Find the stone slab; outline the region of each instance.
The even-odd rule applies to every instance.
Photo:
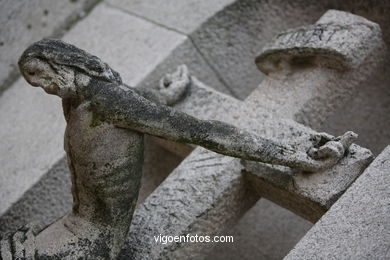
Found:
[[[287,260],[312,258],[314,255],[316,259],[389,259],[390,255],[390,217],[390,187],[389,189],[390,176],[388,170],[390,166],[390,147],[388,146],[352,185],[347,191],[317,223],[284,259]]]
[[[294,66],[298,66],[304,62],[308,65],[317,65],[339,70],[357,69],[366,59],[366,58],[374,53],[378,47],[383,45],[382,40],[382,33],[379,25],[360,16],[354,15],[350,13],[336,10],[328,10],[315,24],[287,30],[278,34],[274,37],[273,41],[267,44],[256,59],[256,64],[261,71],[267,74],[279,71],[283,69],[288,69],[286,65]]]
[[[67,33],[63,40],[89,52],[96,55],[120,73],[124,82],[131,86],[135,86],[154,69],[160,63],[171,54],[174,49],[186,40],[186,36],[161,27],[137,17],[131,15],[119,9],[111,7],[103,2],[94,8],[90,15]]]
[[[137,0],[133,1],[119,0],[106,0],[108,3],[121,8],[129,12],[145,18],[154,22],[181,32],[188,35],[210,17],[234,1],[235,0],[216,0],[212,1],[204,0],[188,0],[184,1],[180,0],[166,0],[163,5],[159,0]]]
[[[1,0],[0,17],[0,92],[10,85],[19,74],[17,67],[17,60],[21,52],[30,44],[44,37],[55,35],[60,35],[68,28],[82,17],[83,17],[88,10],[94,6],[97,0],[63,1],[37,0],[24,1],[22,0]]]
[[[0,99],[0,119],[2,127],[0,127],[0,163],[1,167],[0,178],[0,215],[1,215],[49,170],[50,170],[54,163],[64,156],[63,143],[63,137],[65,126],[65,121],[62,115],[62,108],[60,100],[57,97],[49,96],[40,89],[31,87],[24,79],[20,78],[13,87],[4,92]]]
[[[223,77],[225,82],[240,99],[244,99],[264,79],[264,75],[257,70],[253,60],[257,53],[277,34],[291,28],[308,24],[312,24],[329,9],[343,10],[363,17],[379,24],[382,30],[384,40],[389,45],[390,35],[390,26],[389,17],[383,10],[389,9],[389,2],[379,1],[370,2],[349,0],[345,1],[328,0],[319,2],[308,1],[290,2],[276,0],[271,2],[263,1],[237,1],[212,17],[190,36],[203,55],[214,69]],[[336,112],[330,115],[325,123],[313,127],[317,130],[324,131],[336,135],[352,129],[359,134],[358,144],[371,149],[375,154],[379,153],[390,140],[389,131],[385,131],[389,125],[388,114],[390,110],[388,104],[390,97],[389,86],[389,65],[390,55],[385,55],[386,65],[376,69],[376,73],[367,78],[357,86],[359,90],[351,100],[342,102]],[[299,120],[305,123],[305,118],[300,116]],[[342,91],[342,87],[337,89]]]
[[[147,75],[136,87],[151,88],[156,88],[159,84],[160,79],[167,73],[172,73],[173,70],[180,65],[185,64],[188,68],[191,74],[194,75],[207,85],[220,92],[227,94],[232,95],[231,91],[229,89],[222,81],[218,76],[206,62],[204,58],[200,55],[198,51],[193,44],[191,40],[188,38],[173,50],[169,56],[156,66],[156,68]]]
[[[71,209],[72,203],[71,184],[70,175],[66,159],[67,158],[63,157],[31,187],[23,194],[18,199],[10,208],[0,216],[0,234],[14,231],[27,223],[30,223],[36,221],[43,224],[49,224],[65,214]]]
[[[243,259],[248,260],[255,259],[278,260],[282,259],[306,233],[312,225],[309,221],[299,217],[290,211],[284,209],[265,199],[260,199],[239,221],[233,228],[223,231],[223,235],[233,235],[234,239],[234,244],[226,243],[218,243],[210,254],[204,259],[209,260],[232,260]]]
[[[323,215],[336,200],[361,173],[373,159],[372,153],[367,149],[353,145],[347,155],[334,167],[321,173],[311,174],[298,173],[294,170],[287,167],[278,166],[260,163],[245,161],[246,171],[251,172],[248,176],[249,180],[259,192],[261,196],[268,198],[276,202],[313,222]],[[310,137],[316,133],[312,130],[287,119],[276,118],[267,112],[253,102],[254,96],[248,97],[248,104],[214,91],[194,79],[194,83],[189,95],[184,101],[175,107],[180,110],[203,119],[219,120],[230,123],[269,138],[287,143],[300,150],[305,151],[311,147]]]
[[[123,253],[122,260],[131,257],[137,259],[150,258],[154,259],[165,258],[169,259],[198,258],[204,257],[212,245],[204,244],[178,243],[164,245],[155,242],[153,236],[157,235],[177,235],[196,234],[215,235],[232,226],[245,211],[262,195],[270,195],[258,193],[254,194],[247,191],[252,179],[242,174],[242,165],[239,159],[219,155],[201,148],[196,148],[154,192],[146,200],[135,212],[131,231]],[[247,106],[242,102],[223,94],[219,94],[201,83],[193,77],[187,98],[178,104],[175,108],[197,117],[215,120],[222,120],[264,136],[286,142],[298,149],[307,150],[311,145],[310,136],[316,132],[290,120],[276,119],[271,115]],[[371,155],[366,149],[355,146],[351,151],[351,156],[346,158],[341,164],[326,172],[313,174],[308,177],[303,173],[298,173],[286,167],[262,164],[272,176],[278,180],[268,180],[266,182],[277,183],[293,173],[302,180],[297,188],[295,196],[302,200],[294,202],[291,195],[287,200],[291,204],[306,204],[310,210],[306,213],[301,206],[298,213],[312,220],[318,217],[318,213],[311,208],[313,201],[322,199],[332,192],[332,200],[326,200],[330,205],[360,173],[370,161]],[[337,180],[329,189],[335,189],[331,191],[324,189],[315,193],[317,182],[327,183],[329,175]],[[284,206],[288,205],[282,193],[276,201]],[[252,198],[248,203],[242,198]],[[280,175],[276,173],[275,169],[280,170]],[[286,192],[289,187],[282,187]],[[277,196],[283,192],[276,191]],[[344,181],[339,185],[340,179]],[[320,213],[325,214],[326,209]]]
[[[0,234],[14,231],[27,223],[38,222],[44,225],[48,225],[71,210],[72,205],[71,184],[69,171],[65,157],[63,157],[31,187],[22,195],[18,199],[7,211],[0,215]],[[147,136],[145,140],[144,165],[140,191],[138,200],[138,204],[142,203],[146,198],[172,171],[182,160],[182,158],[164,149],[153,141]]]
[[[249,95],[253,89],[255,89],[265,76],[258,70],[254,62],[254,58],[266,43],[270,42],[274,35],[287,29],[307,24],[313,23],[324,11],[317,3],[306,1],[300,4],[278,0],[270,2],[264,1],[237,1],[227,7],[208,20],[194,32],[190,36],[194,43],[210,64],[224,80],[225,84],[228,85],[236,97],[243,99]]]
[[[368,122],[366,121],[369,116],[370,117],[371,117],[370,113],[368,117],[367,117],[366,118],[365,122],[364,123]],[[345,122],[346,121],[350,121],[349,119],[347,120],[342,120],[344,124]],[[348,125],[348,127],[349,128],[344,130],[348,130],[350,129],[349,126],[350,127],[348,123],[347,127]],[[369,129],[366,131],[371,133],[373,131],[370,131]],[[376,138],[374,139],[380,140],[380,138]],[[294,16],[297,16],[295,12]],[[254,85],[250,87],[255,87]],[[353,126],[352,129],[355,129]],[[376,99],[374,98],[374,100],[378,100]],[[316,13],[312,14],[315,15],[315,14]],[[360,104],[359,101],[358,104]],[[381,95],[383,94],[378,94]],[[376,113],[371,113],[374,114]],[[385,72],[384,74],[386,74]]]
[[[271,200],[285,208],[286,208],[314,223],[324,214],[350,185],[362,172],[373,159],[372,153],[368,150],[355,145],[351,145],[348,154],[334,167],[321,173],[309,174],[297,174],[290,169],[262,164],[247,161],[243,164],[246,166],[246,175],[250,184],[261,196]]]
[[[234,224],[244,212],[252,206],[258,198],[247,193],[245,182],[241,174],[241,166],[239,160],[214,153],[199,147],[194,150],[140,206],[136,209],[130,230],[129,236],[120,259],[190,259],[204,256],[213,244],[197,243],[172,243],[164,244],[155,242],[154,236],[163,235],[217,235],[223,229]]]

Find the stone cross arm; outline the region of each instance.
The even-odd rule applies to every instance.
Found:
[[[334,203],[374,159],[370,151],[353,144],[346,156],[334,167],[324,172],[313,174],[302,174],[288,168],[260,163],[243,162],[244,166],[237,159],[221,156],[197,147],[147,199],[135,212],[133,224],[123,254],[123,260],[130,256],[136,259],[150,258],[175,258],[204,257],[212,245],[189,243],[156,244],[152,238],[156,234],[173,234],[177,235],[194,234],[216,235],[235,223],[261,196],[272,200],[278,204],[313,222],[317,221]],[[271,65],[270,77],[264,80],[256,90],[243,102],[212,90],[194,78],[188,95],[184,100],[175,105],[175,109],[183,111],[202,119],[211,119],[238,124],[240,127],[271,139],[280,140],[303,151],[311,147],[310,137],[316,135],[315,131],[291,120],[295,119],[317,128],[340,106],[340,101],[348,100],[357,91],[357,87],[373,70],[380,61],[384,50],[379,26],[361,17],[347,13],[333,10],[326,13],[320,21],[342,27],[346,24],[353,28],[363,27],[364,31],[340,31],[358,44],[351,44],[347,49],[340,49],[340,38],[335,37],[333,42],[318,36],[310,25],[306,32],[304,26],[297,35],[292,29],[291,39],[297,38],[297,46],[303,50],[298,53],[290,50],[294,50],[294,41],[290,42],[286,49],[276,46],[269,60],[260,61]],[[191,147],[186,147],[160,139],[155,139],[158,143],[178,154],[187,155]],[[314,62],[318,56],[320,62],[298,63],[309,57]],[[304,37],[311,46],[303,46],[299,36]],[[349,57],[354,53],[360,53],[353,62]],[[323,60],[324,48],[330,49]],[[279,62],[288,66],[277,66]],[[331,63],[321,62],[333,60]]]
[[[125,240],[136,204],[142,170],[143,133],[153,135],[173,141],[200,145],[215,152],[197,148],[151,195],[136,212],[127,244],[122,256],[135,259],[154,258],[180,258],[197,256],[202,250],[199,245],[178,244],[153,246],[150,242],[152,236],[161,233],[178,234],[197,232],[216,233],[229,223],[231,224],[262,195],[313,221],[317,220],[345,190],[372,160],[372,155],[368,150],[352,144],[356,137],[351,131],[339,137],[317,132],[291,121],[292,116],[306,118],[314,125],[312,110],[323,111],[323,100],[317,96],[328,97],[337,84],[332,84],[335,75],[340,76],[342,82],[353,82],[348,86],[351,91],[361,80],[358,76],[369,62],[367,57],[381,52],[380,29],[372,23],[353,15],[341,13],[344,20],[338,21],[340,28],[351,28],[353,40],[360,44],[337,45],[341,38],[333,23],[337,16],[331,11],[320,19],[317,26],[305,28],[278,38],[272,47],[257,59],[258,67],[271,75],[244,103],[212,91],[188,74],[185,67],[180,67],[178,71],[162,80],[159,92],[132,88],[124,84],[119,74],[98,58],[62,41],[49,39],[38,42],[27,49],[19,61],[21,72],[28,82],[62,98],[67,128],[65,134],[65,147],[72,176],[73,211],[41,231],[26,229],[31,239],[24,241],[14,234],[13,246],[22,243],[14,253],[15,258],[22,252],[37,254],[43,257],[90,257],[96,259],[117,258]],[[263,99],[260,89],[272,92],[272,85],[276,91],[293,82],[301,95],[308,86],[308,80],[317,79],[312,89],[290,103],[289,98],[273,103]],[[357,58],[352,55],[354,48],[361,49],[372,37],[374,44]],[[328,37],[317,37],[318,28]],[[283,120],[280,112],[284,109],[289,111]],[[341,94],[344,99],[349,98],[350,90]],[[2,240],[2,255],[6,246],[9,242]],[[314,100],[321,100],[313,106],[305,106]],[[222,157],[214,152],[239,158]],[[324,48],[333,50],[324,54]],[[311,175],[303,171],[318,172]],[[301,66],[303,60],[309,66]],[[164,104],[175,105],[173,109]],[[331,113],[336,105],[324,115]],[[330,20],[332,25],[323,25]],[[330,37],[328,30],[335,32]],[[251,163],[242,159],[259,162]]]
[[[141,96],[135,91],[130,88],[117,88],[108,84],[103,86],[98,82],[87,87],[85,97],[91,102],[91,109],[98,120],[111,123],[118,127],[130,129],[144,133],[165,138],[169,140],[199,145],[218,153],[244,159],[287,166],[302,170],[313,172],[326,169],[337,163],[343,156],[346,150],[356,138],[355,133],[349,132],[336,139],[331,136],[324,140],[325,135],[312,136],[313,142],[312,154],[283,143],[268,139],[252,132],[240,129],[230,124],[214,120],[203,120],[166,106],[161,106]],[[188,79],[188,75],[183,73],[182,78]]]
[[[59,219],[37,234],[33,241],[37,248],[33,250],[41,257],[73,256],[78,257],[114,258],[118,255],[128,230],[137,198],[142,171],[143,133],[159,136],[175,141],[196,144],[222,154],[268,163],[284,165],[307,171],[318,171],[326,169],[334,165],[342,158],[356,136],[352,131],[338,138],[326,135],[314,136],[309,150],[300,150],[294,147],[268,139],[220,121],[202,120],[159,103],[165,97],[165,103],[172,103],[180,99],[191,81],[183,66],[177,73],[179,78],[170,84],[168,80],[163,80],[162,97],[155,97],[151,91],[134,89],[124,84],[119,74],[98,58],[62,41],[53,39],[44,39],[27,48],[19,60],[19,67],[24,77],[31,85],[42,88],[45,92],[61,97],[67,126],[65,133],[64,144],[72,179],[73,208],[72,212]],[[16,257],[20,252],[13,253]],[[100,248],[97,252],[94,248]]]

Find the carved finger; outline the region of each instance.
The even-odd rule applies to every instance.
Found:
[[[315,159],[319,159],[318,152],[318,148],[312,147],[308,150],[307,154],[312,158]]]
[[[172,88],[179,87],[186,87],[187,84],[189,84],[190,80],[187,66],[185,65],[180,65],[172,76],[172,83],[174,84],[171,84]]]
[[[314,146],[318,148],[319,147],[325,144],[325,143],[334,139],[334,136],[331,135],[327,133],[323,132],[322,132],[313,136],[311,140]]]
[[[183,78],[188,78],[189,76],[188,69],[186,65],[182,64],[183,65],[178,66],[178,69],[180,73],[180,77]]]
[[[171,85],[172,81],[172,76],[171,74],[167,74],[162,78],[161,78],[159,86],[159,89],[162,90],[169,87]]]
[[[322,146],[318,149],[318,158],[341,158],[343,155],[345,150],[341,143],[333,141],[331,141]]]
[[[344,148],[346,151],[350,146],[351,144],[357,140],[358,136],[357,134],[351,131],[348,131],[341,136],[337,138]]]

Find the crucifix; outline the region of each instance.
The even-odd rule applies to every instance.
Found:
[[[43,40],[33,45],[24,52],[19,64],[23,75],[30,84],[41,87],[48,93],[60,96],[63,100],[64,114],[68,124],[65,136],[65,146],[72,175],[74,206],[73,211],[42,231],[28,228],[26,233],[33,237],[33,244],[25,243],[25,254],[33,252],[44,257],[93,257],[97,259],[115,258],[119,253],[127,234],[134,209],[139,187],[140,175],[142,171],[142,132],[175,141],[200,145],[219,153],[250,160],[291,167],[297,170],[309,172],[323,171],[338,163],[356,137],[351,131],[338,138],[325,134],[313,134],[305,141],[312,144],[307,149],[270,139],[219,121],[201,120],[164,105],[172,105],[181,100],[196,79],[189,76],[186,67],[180,67],[177,72],[164,78],[158,92],[131,88],[122,83],[119,74],[97,58],[75,47],[57,40]],[[341,58],[342,65],[347,62]]]
[[[153,259],[164,258],[205,258],[214,245],[210,243],[172,243],[164,245],[153,240],[154,235],[167,235],[206,234],[211,236],[225,234],[227,228],[232,226],[262,197],[270,200],[312,222],[316,222],[334,203],[372,161],[373,155],[369,150],[354,144],[350,148],[346,156],[333,167],[320,173],[310,174],[299,173],[290,168],[267,164],[244,161],[234,158],[222,156],[199,147],[195,149],[158,139],[156,141],[172,151],[187,157],[147,199],[136,209],[127,242],[123,251],[123,260],[130,256],[137,260],[148,256]],[[326,119],[355,94],[359,86],[381,63],[385,50],[379,25],[358,16],[335,10],[330,10],[323,15],[315,25],[294,29],[282,34],[264,48],[257,59],[260,69],[264,66],[260,63],[268,61],[264,56],[272,50],[276,57],[283,57],[280,67],[276,66],[274,57],[269,56],[268,77],[243,101],[238,100],[217,92],[194,79],[188,96],[173,108],[203,119],[216,119],[231,123],[272,139],[283,140],[301,150],[309,149],[313,143],[309,139],[319,133],[294,122],[297,121],[318,129]],[[340,30],[329,40],[325,37],[319,38],[316,28],[323,28],[324,36],[333,34],[333,30],[326,31],[325,23],[340,28],[356,28],[348,30]],[[291,41],[283,46],[280,41],[287,38],[295,39],[299,42]],[[333,54],[335,59],[333,63],[325,63]],[[312,61],[307,64],[298,61]],[[349,39],[347,45],[343,39]],[[295,52],[300,47],[300,54]]]

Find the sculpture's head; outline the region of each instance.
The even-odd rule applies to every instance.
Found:
[[[76,97],[82,88],[88,85],[91,79],[95,79],[113,83],[121,84],[122,82],[120,75],[97,57],[90,54],[74,46],[57,39],[44,39],[33,44],[25,50],[18,62],[20,70],[25,79],[32,85],[38,87],[42,87],[47,93],[57,95],[63,98]]]

